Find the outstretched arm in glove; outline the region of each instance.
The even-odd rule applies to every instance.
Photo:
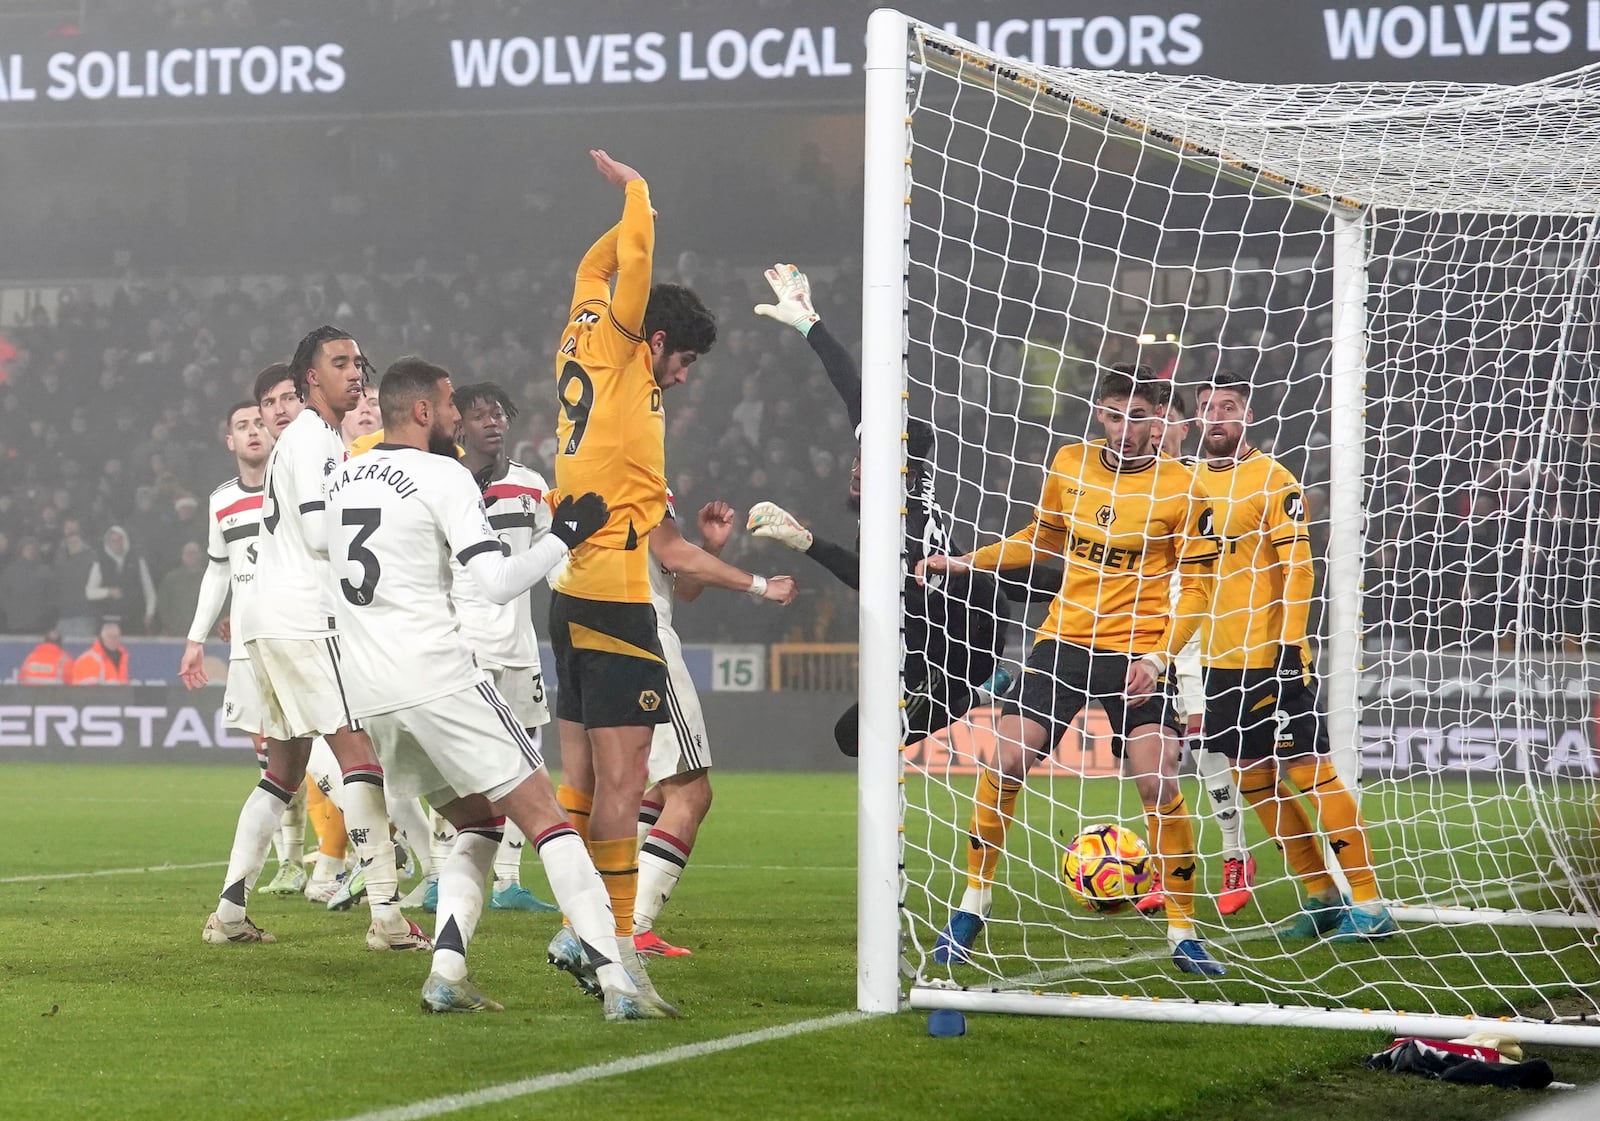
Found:
[[[762,501],[751,508],[747,520],[747,527],[753,536],[772,539],[815,560],[854,591],[859,589],[859,555],[854,551],[816,536],[802,525],[794,516],[772,502]]]

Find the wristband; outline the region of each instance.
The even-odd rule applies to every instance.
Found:
[[[764,599],[765,593],[768,586],[768,581],[764,576],[758,575],[753,575],[747,593],[752,598],[758,600]]]
[[[1167,667],[1168,664],[1166,659],[1162,654],[1156,653],[1151,653],[1142,657],[1140,661],[1151,666],[1157,677],[1160,677]]]

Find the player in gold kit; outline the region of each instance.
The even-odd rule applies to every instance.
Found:
[[[1182,972],[1217,976],[1227,970],[1210,955],[1193,926],[1193,898],[1196,863],[1193,827],[1177,778],[1179,746],[1168,672],[1176,656],[1197,629],[1209,601],[1217,550],[1210,508],[1196,491],[1193,474],[1186,465],[1151,448],[1152,427],[1165,413],[1171,390],[1145,367],[1119,366],[1100,375],[1095,410],[1106,439],[1063,446],[1050,464],[1034,520],[1020,532],[963,557],[929,556],[917,566],[918,575],[979,569],[990,571],[1065,560],[1065,576],[1030,654],[1020,685],[1006,701],[997,729],[996,769],[980,772],[969,840],[967,890],[936,945],[934,957],[940,964],[966,961],[990,911],[993,877],[1027,771],[1053,751],[1072,720],[1092,698],[1100,703],[1112,726],[1113,746],[1138,789],[1163,882],[1173,964]],[[1172,573],[1183,575],[1176,609],[1168,601]]]
[[[1204,745],[1232,760],[1241,796],[1256,812],[1307,892],[1302,911],[1280,932],[1287,938],[1312,938],[1331,933],[1336,941],[1373,941],[1389,937],[1398,929],[1380,899],[1367,836],[1357,804],[1330,761],[1326,722],[1320,710],[1306,641],[1314,574],[1303,489],[1288,470],[1248,442],[1246,428],[1253,419],[1246,380],[1221,370],[1196,395],[1203,432],[1195,479],[1211,503],[1222,546],[1213,601],[1200,635],[1205,696]],[[1317,837],[1297,792],[1314,802],[1322,828],[1350,886],[1352,899],[1347,907],[1325,865]]]
[[[696,359],[716,342],[716,321],[694,293],[678,285],[651,283],[655,223],[648,187],[638,172],[596,149],[590,153],[601,176],[624,191],[623,219],[591,246],[578,267],[568,323],[555,361],[559,407],[555,471],[558,494],[599,493],[609,508],[607,524],[577,547],[553,587],[549,629],[558,680],[556,707],[564,779],[557,796],[586,843],[608,888],[624,956],[633,957],[632,925],[638,881],[636,830],[655,725],[668,720],[666,665],[652,605],[647,541],[666,512],[663,388],[681,382]],[[582,979],[591,970],[582,946],[566,926],[548,947],[550,962]],[[629,969],[647,986],[642,966]]]

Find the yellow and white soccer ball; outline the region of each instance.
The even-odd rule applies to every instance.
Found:
[[[1098,824],[1086,828],[1067,845],[1062,862],[1062,878],[1070,893],[1088,909],[1103,913],[1115,912],[1125,904],[1143,896],[1150,889],[1153,871],[1151,856],[1142,838],[1130,828],[1114,824]]]

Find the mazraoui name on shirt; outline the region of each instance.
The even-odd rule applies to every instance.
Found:
[[[461,628],[451,589],[456,579],[451,562],[463,566],[481,551],[506,551],[488,521],[478,487],[465,467],[456,460],[403,446],[381,444],[367,454],[347,462],[335,474],[329,492],[329,543],[343,676],[353,716],[364,717],[407,708],[475,686],[486,679]]]

